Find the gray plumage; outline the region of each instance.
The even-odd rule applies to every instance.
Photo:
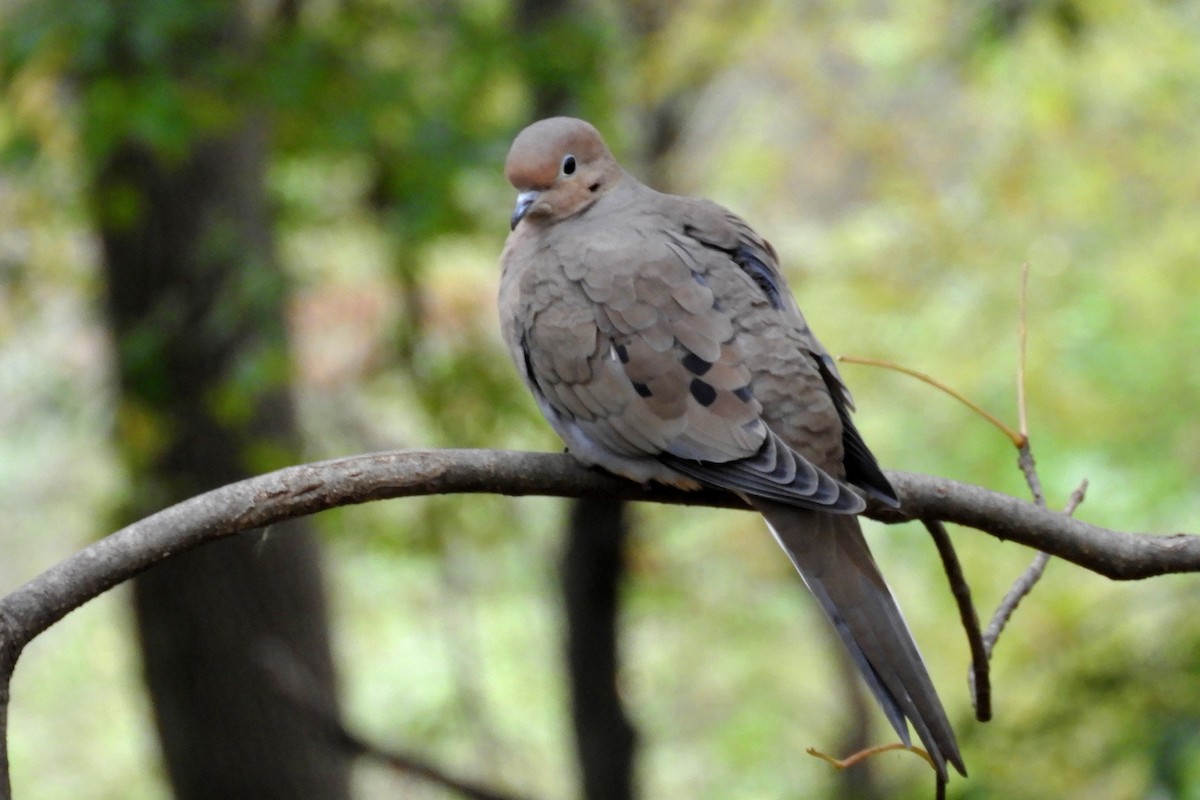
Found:
[[[822,606],[897,733],[908,744],[910,722],[944,778],[948,762],[965,774],[955,737],[906,624],[869,551],[855,515],[865,508],[863,493],[896,506],[896,495],[852,424],[852,401],[831,358],[813,335],[781,275],[775,251],[741,219],[712,202],[662,194],[644,186],[618,166],[594,127],[580,120],[558,117],[535,123],[518,135],[507,158],[506,175],[520,193],[503,255],[499,302],[502,329],[510,352],[544,415],[578,459],[640,482],[657,481],[682,488],[715,487],[737,492],[765,517],[772,532]]]

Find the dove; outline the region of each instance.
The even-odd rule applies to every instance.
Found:
[[[645,186],[618,164],[594,126],[580,119],[557,117],[535,122],[517,135],[506,158],[505,175],[518,194],[502,256],[498,303],[503,336],[511,356],[545,418],[579,461],[641,483],[657,482],[684,489],[713,488],[734,492],[765,518],[768,527],[824,611],[895,732],[909,746],[911,723],[943,781],[949,764],[966,774],[955,735],[903,616],[871,554],[857,518],[868,498],[898,508],[898,497],[852,422],[853,400],[831,357],[812,333],[781,272],[774,248],[738,216],[710,201],[663,194]]]

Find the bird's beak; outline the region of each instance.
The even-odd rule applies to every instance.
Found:
[[[516,204],[510,220],[510,230],[514,229],[541,194],[538,191],[530,190],[518,193]]]

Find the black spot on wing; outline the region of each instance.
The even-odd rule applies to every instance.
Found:
[[[629,356],[627,348],[622,344],[616,344],[613,346],[616,354],[621,363],[625,364],[629,363]]]
[[[646,384],[638,382],[633,382],[633,386],[638,395],[644,398],[652,397],[652,393],[650,389]]]
[[[734,395],[740,400],[744,402],[749,402],[753,397],[753,393],[750,385],[745,385],[747,386],[740,387],[733,390]]]
[[[522,356],[522,367],[527,384],[538,405],[547,416],[552,415],[557,418],[561,419],[565,416],[562,411],[547,401],[546,393],[540,385],[532,363],[531,350],[528,343],[528,331],[522,333],[519,344]]]
[[[713,363],[706,360],[690,352],[682,359],[683,366],[694,375],[698,376],[702,376],[712,368]]]
[[[753,250],[742,244],[731,255],[735,263],[751,278],[764,294],[773,308],[780,310],[784,308],[784,304],[779,286],[777,282],[777,274],[760,259]]]
[[[522,354],[523,367],[526,380],[530,387],[540,391],[540,387],[538,387],[532,364],[531,351],[528,342],[527,332],[523,332],[520,341],[520,346]]]
[[[708,407],[716,400],[717,392],[712,386],[698,378],[694,378],[689,385],[689,390],[694,399],[704,407]]]

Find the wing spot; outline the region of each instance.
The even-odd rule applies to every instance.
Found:
[[[610,347],[617,359],[623,364],[629,363],[629,355],[626,347],[622,344],[614,344]]]
[[[523,332],[519,342],[522,355],[523,365],[526,379],[531,386],[536,387],[540,390],[537,384],[536,376],[532,364],[531,349],[529,345],[527,332]]]
[[[652,393],[650,389],[646,384],[638,382],[633,382],[633,386],[638,395],[644,398],[648,398],[652,396]]]
[[[740,387],[733,390],[734,395],[740,400],[744,402],[750,402],[754,396],[750,385],[745,385],[747,386]]]
[[[690,383],[689,390],[691,394],[701,406],[708,407],[716,400],[717,392],[712,386],[698,378],[694,378]]]
[[[701,358],[693,353],[689,352],[682,360],[683,366],[694,375],[701,376],[708,372],[712,368],[713,363]]]

